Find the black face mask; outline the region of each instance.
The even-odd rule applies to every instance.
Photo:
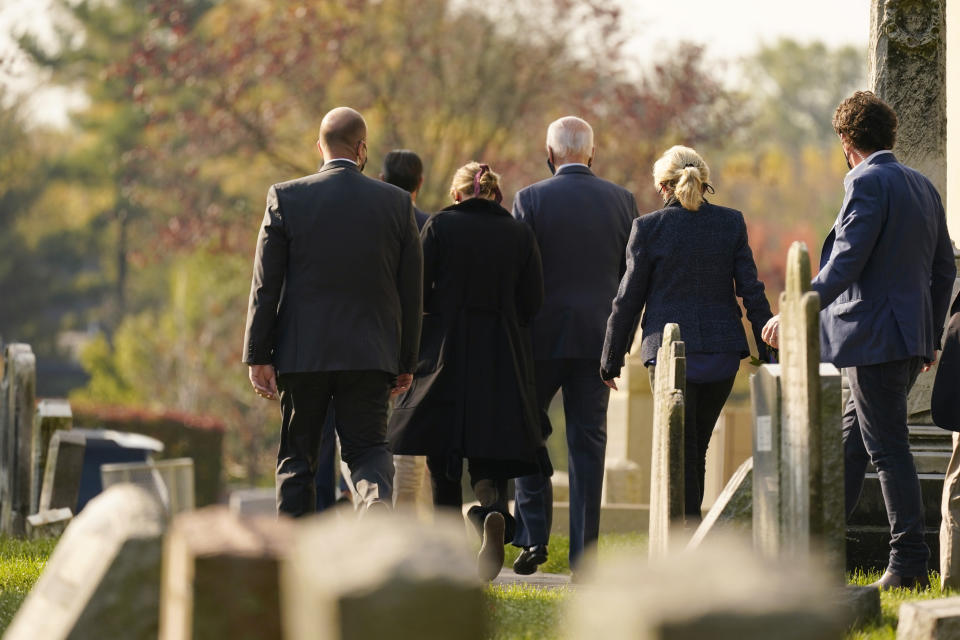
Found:
[[[556,169],[554,164],[552,160],[548,157],[546,161],[551,174],[554,175],[556,174]]]

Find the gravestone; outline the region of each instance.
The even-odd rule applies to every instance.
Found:
[[[61,430],[68,430],[72,428],[72,413],[69,401],[62,399],[44,399],[38,403],[32,432],[31,451],[31,486],[30,513],[35,513],[39,508],[40,497],[50,442],[54,433]]]
[[[251,488],[231,491],[229,499],[229,509],[237,515],[250,516],[277,516],[277,503],[276,490],[272,488]]]
[[[51,438],[47,455],[38,510],[43,511],[65,508],[76,511],[78,497],[83,469],[86,440],[84,434],[71,431],[55,431]]]
[[[111,488],[94,499],[69,525],[57,545],[39,579],[16,614],[5,635],[5,640],[62,640],[101,640],[105,638],[123,638],[127,640],[144,640],[157,638],[161,550],[161,542],[166,518],[162,507],[151,494],[133,485],[122,485]]]
[[[639,554],[622,553],[602,561],[584,586],[573,593],[570,608],[567,638],[684,640],[707,638],[715,640],[838,640],[843,637],[847,619],[826,575],[805,561],[789,562],[783,559],[765,559],[752,551],[747,543],[715,539],[696,549],[647,561]]]
[[[36,371],[36,360],[29,345],[14,343],[6,346],[4,358],[5,366],[0,396],[3,403],[0,409],[0,533],[22,536],[25,532],[25,518],[30,513],[31,467],[31,432],[35,407]]]
[[[780,492],[781,465],[780,442],[782,427],[782,394],[780,365],[762,365],[750,378],[751,400],[754,416],[753,460],[754,468],[753,505],[753,533],[754,547],[760,552],[771,557],[780,553],[781,515]]]
[[[322,515],[297,524],[291,548],[281,570],[281,590],[285,638],[322,638],[326,640],[365,640],[373,638],[389,638],[393,640],[479,640],[488,637],[487,606],[476,568],[476,560],[464,534],[462,519],[435,515],[434,524],[424,525],[410,515],[369,513],[358,519]]]
[[[216,638],[237,639],[282,638],[279,579],[280,561],[289,552],[293,533],[293,520],[273,517],[239,517],[224,506],[213,506],[175,516],[164,544],[159,640],[182,640]]]
[[[56,537],[62,534],[73,517],[72,511],[68,508],[62,508],[42,511],[28,516],[26,520],[26,533],[28,538],[32,539],[36,539],[48,537]]]
[[[649,543],[649,552],[652,557],[664,555],[669,549],[671,528],[684,524],[684,397],[686,364],[684,346],[677,323],[669,323],[664,328],[662,346],[658,349],[654,388],[654,419],[651,476]]]
[[[751,541],[753,514],[753,458],[748,458],[737,470],[703,519],[690,541],[689,548],[695,548],[703,544],[707,537],[719,531],[723,531],[729,535],[736,535]]]
[[[780,296],[780,346],[782,402],[780,501],[781,506],[779,539],[782,551],[798,554],[826,552],[837,572],[837,581],[844,581],[845,551],[844,465],[841,439],[841,384],[839,371],[830,364],[820,364],[819,321],[820,302],[818,294],[810,290],[810,264],[806,246],[796,241],[789,250],[787,260],[786,291]]]
[[[960,597],[946,598],[902,603],[899,610],[897,629],[897,640],[951,640],[960,637]]]
[[[115,463],[103,464],[100,469],[103,487],[107,488],[120,483],[130,483],[135,484],[153,493],[171,516],[184,511],[194,510],[195,506],[194,464],[192,458],[178,458],[138,463]]]

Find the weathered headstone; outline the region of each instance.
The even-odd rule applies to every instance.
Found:
[[[715,540],[698,548],[645,562],[638,554],[611,557],[600,564],[585,586],[573,593],[569,617],[569,638],[686,640],[705,637],[714,640],[838,640],[843,637],[845,618],[827,578],[806,562],[764,559],[749,549],[749,544]]]
[[[151,491],[160,501],[170,515],[195,509],[195,489],[193,460],[189,458],[177,458],[138,463],[113,463],[101,465],[102,484],[105,489],[116,484],[125,483],[132,483]]]
[[[39,508],[40,497],[50,442],[55,431],[72,429],[72,413],[69,401],[62,399],[43,399],[38,404],[33,426],[31,446],[31,486],[30,513],[35,513]]]
[[[786,289],[780,299],[780,357],[782,365],[782,411],[780,495],[781,505],[781,528],[779,536],[783,551],[799,554],[826,552],[838,573],[838,581],[842,581],[845,564],[845,526],[843,456],[841,441],[841,385],[839,373],[831,364],[820,365],[819,320],[819,295],[810,290],[810,264],[806,246],[796,241],[788,251]]]
[[[277,516],[277,500],[275,488],[251,488],[249,489],[240,489],[232,491],[229,498],[229,509],[237,515],[250,516]]]
[[[684,397],[686,364],[684,347],[677,323],[668,323],[664,328],[662,344],[658,350],[654,389],[654,422],[651,473],[651,484],[649,538],[649,552],[652,557],[664,555],[668,551],[671,528],[684,523]]]
[[[68,508],[62,508],[60,509],[46,510],[28,516],[26,520],[26,533],[29,538],[34,539],[49,537],[56,537],[62,534],[73,517],[72,511]]]
[[[57,431],[52,434],[48,450],[38,510],[42,511],[68,508],[72,511],[76,510],[81,478],[82,477],[86,440],[84,434],[71,431]]]
[[[161,551],[161,541],[166,519],[163,508],[152,495],[136,486],[122,485],[111,488],[94,499],[68,526],[36,584],[16,614],[5,635],[5,640],[61,640],[101,640],[105,638],[122,638],[130,640],[153,639],[157,638]]]
[[[213,506],[175,516],[164,544],[160,626],[160,640],[184,640],[213,638],[254,639],[283,637],[281,624],[279,579],[280,561],[290,550],[293,531],[293,520],[273,517],[239,517],[224,506]]]
[[[482,588],[476,572],[476,561],[467,543],[461,519],[436,516],[433,524],[427,526],[404,514],[369,513],[360,519],[321,516],[298,524],[291,549],[281,571],[281,589],[285,637],[333,640],[365,640],[371,638],[390,638],[394,640],[436,640],[452,638],[478,640],[487,637],[487,613]]]
[[[780,552],[781,515],[780,492],[781,465],[780,440],[782,429],[782,397],[780,365],[763,365],[750,377],[751,399],[754,416],[753,459],[754,469],[753,500],[753,534],[754,546],[759,552],[772,557]]]
[[[4,360],[5,364],[4,374],[0,395],[4,399],[0,414],[0,533],[12,535],[25,535],[25,517],[30,514],[31,462],[31,432],[35,407],[36,371],[36,360],[29,345],[14,343],[6,347]]]
[[[960,596],[940,599],[906,602],[900,606],[898,617],[897,632],[897,640],[951,640],[960,637]]]
[[[738,535],[750,541],[753,518],[753,458],[748,458],[737,470],[703,519],[690,541],[689,548],[695,548],[701,545],[708,536],[722,530],[729,535]]]

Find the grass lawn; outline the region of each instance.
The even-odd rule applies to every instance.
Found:
[[[488,587],[487,602],[491,623],[491,640],[542,640],[563,638],[565,607],[575,589],[546,589],[528,586]],[[55,545],[56,540],[26,541],[2,537],[0,541],[0,634],[6,629],[29,590],[37,579]],[[939,575],[931,574],[932,589],[924,593],[898,591],[881,593],[883,616],[879,625],[848,633],[845,640],[895,640],[897,616],[900,605],[905,601],[943,597],[939,591]],[[598,551],[600,558],[614,551],[627,548],[642,552],[646,545],[646,536],[637,534],[606,534],[601,537]],[[567,562],[568,540],[565,536],[553,536],[549,545],[550,557],[542,569],[556,573],[570,573]],[[860,573],[849,578],[851,583],[864,585],[876,580],[880,575]],[[519,550],[508,546],[506,565],[510,567]]]

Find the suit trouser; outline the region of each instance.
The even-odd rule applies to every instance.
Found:
[[[922,497],[919,480],[909,445],[907,422],[907,395],[923,365],[922,357],[912,358],[872,365],[847,368],[851,394],[843,415],[843,436],[845,467],[845,496],[847,519],[853,513],[862,489],[867,462],[871,461],[877,470],[891,531],[889,570],[901,576],[926,575],[929,550],[924,540],[924,523]]]
[[[389,502],[392,494],[393,462],[386,436],[387,402],[394,375],[381,371],[333,371],[281,374],[278,378],[282,416],[281,437],[276,471],[278,511],[287,515],[300,516],[314,512],[316,507],[315,476],[324,423],[331,401],[337,414],[336,429],[340,439],[342,459],[349,467],[352,480],[361,501],[367,504],[375,500]]]
[[[553,397],[562,389],[568,449],[568,467],[570,490],[570,565],[575,566],[585,547],[594,543],[598,538],[606,440],[606,413],[610,392],[599,376],[598,365],[596,359],[556,359],[536,361],[537,398],[543,424],[550,424],[547,412]],[[552,485],[550,479],[540,474],[516,478],[515,516],[517,521],[517,530],[513,544],[522,547],[547,543],[552,525]]]
[[[684,394],[684,463],[685,513],[687,524],[695,526],[702,520],[701,508],[704,495],[706,455],[713,431],[736,379],[735,375],[726,379],[710,382],[686,382]],[[651,389],[654,389],[655,373],[655,365],[648,366]]]

